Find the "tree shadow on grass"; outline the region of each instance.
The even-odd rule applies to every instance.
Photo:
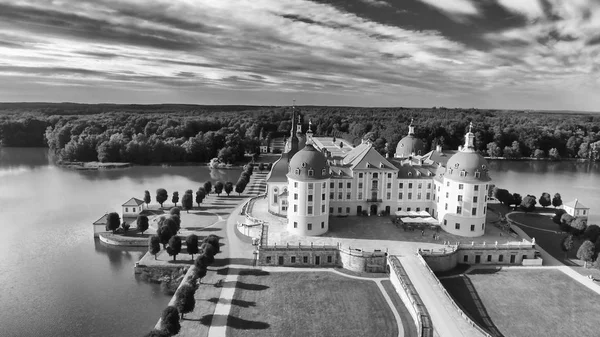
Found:
[[[455,301],[469,317],[493,337],[505,337],[496,326],[491,319],[478,294],[470,279],[466,276],[457,276],[459,277],[448,278],[441,280],[442,283],[454,299]],[[496,269],[489,269],[490,273],[498,272]],[[487,269],[480,269],[480,271],[484,271]]]
[[[221,298],[212,298],[207,301],[214,303],[215,304],[220,303],[225,304],[229,304],[245,308],[254,307],[256,306],[256,302],[239,300],[237,299],[228,300]]]
[[[268,329],[271,325],[265,322],[247,320],[232,316],[218,315],[206,315],[199,319],[201,324],[208,326],[225,326],[236,329],[253,330],[261,330]]]
[[[254,259],[246,258],[218,258],[220,259],[215,259],[212,265],[210,266],[219,267],[223,267],[231,264],[252,266],[254,261]]]
[[[233,275],[237,274],[238,275],[261,276],[267,276],[271,274],[269,272],[258,269],[254,269],[234,268],[227,267],[225,268],[219,269],[217,272],[218,275],[225,275],[229,274]]]
[[[500,272],[502,269],[502,267],[496,267],[492,268],[475,268],[468,272],[468,274],[476,275],[481,274],[481,275],[490,274],[494,274]]]
[[[243,290],[254,291],[261,291],[271,288],[268,286],[264,285],[247,283],[238,281],[226,281],[228,282],[223,282],[222,287],[225,288],[234,288]]]
[[[196,231],[211,232],[222,231],[222,229],[221,228],[217,228],[211,227],[212,228],[198,227],[184,227],[183,229]]]

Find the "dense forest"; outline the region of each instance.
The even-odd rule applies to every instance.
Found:
[[[71,161],[130,162],[140,164],[179,162],[206,162],[217,156],[226,162],[242,161],[245,153],[256,153],[261,140],[286,135],[291,128],[291,108],[270,106],[145,105],[18,103],[0,103],[0,141],[3,146],[47,146],[60,160]],[[341,137],[355,143],[363,137],[370,137],[378,151],[392,155],[399,140],[406,135],[410,121],[414,119],[417,137],[421,138],[429,149],[440,143],[445,149],[455,149],[462,143],[469,124],[473,123],[477,149],[485,156],[517,158],[525,157],[550,158],[597,158],[595,151],[600,148],[600,115],[592,113],[554,113],[550,112],[431,108],[370,108],[303,106],[297,108],[303,117],[303,131],[307,130],[310,119],[315,135]]]

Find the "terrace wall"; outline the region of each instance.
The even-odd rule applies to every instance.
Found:
[[[396,291],[407,308],[419,333],[418,337],[429,337],[433,336],[433,326],[427,310],[421,299],[397,257],[393,256],[389,256],[387,260],[390,267],[390,280]]]

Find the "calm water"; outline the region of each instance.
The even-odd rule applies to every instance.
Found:
[[[170,298],[161,293],[158,286],[136,280],[133,273],[133,265],[144,253],[143,249],[117,249],[103,245],[93,238],[92,223],[107,211],[121,211],[120,205],[134,196],[142,199],[144,190],[150,190],[154,200],[154,190],[163,186],[168,192],[179,191],[181,197],[186,189],[196,190],[206,180],[237,181],[240,172],[236,170],[211,172],[205,167],[135,167],[121,170],[103,171],[72,171],[49,165],[45,149],[0,148],[0,225],[2,236],[0,247],[0,337],[55,336],[141,336],[153,327]]]
[[[497,186],[507,189],[512,193],[518,193],[524,196],[528,194],[534,195],[538,200],[543,192],[547,192],[552,196],[556,193],[560,193],[564,203],[577,199],[590,209],[589,223],[600,224],[600,163],[551,162],[523,161],[489,161],[493,183]]]

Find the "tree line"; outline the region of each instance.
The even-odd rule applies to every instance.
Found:
[[[279,107],[162,105],[135,106],[127,105],[33,104],[0,104],[0,142],[5,146],[47,146],[60,160],[73,161],[128,162],[138,164],[181,162],[206,162],[215,157],[230,163],[242,160],[245,153],[256,153],[261,140],[288,135],[291,128],[291,107]],[[364,135],[371,139],[378,151],[392,155],[399,140],[407,134],[409,124],[413,118],[417,137],[423,140],[428,151],[438,144],[447,149],[455,149],[462,144],[470,122],[473,122],[477,150],[486,156],[516,158],[528,157],[545,158],[597,158],[596,150],[600,148],[600,116],[586,113],[560,114],[541,112],[432,108],[369,108],[305,106],[297,109],[303,117],[302,130],[307,132],[309,119],[315,135],[343,137],[356,144]]]

